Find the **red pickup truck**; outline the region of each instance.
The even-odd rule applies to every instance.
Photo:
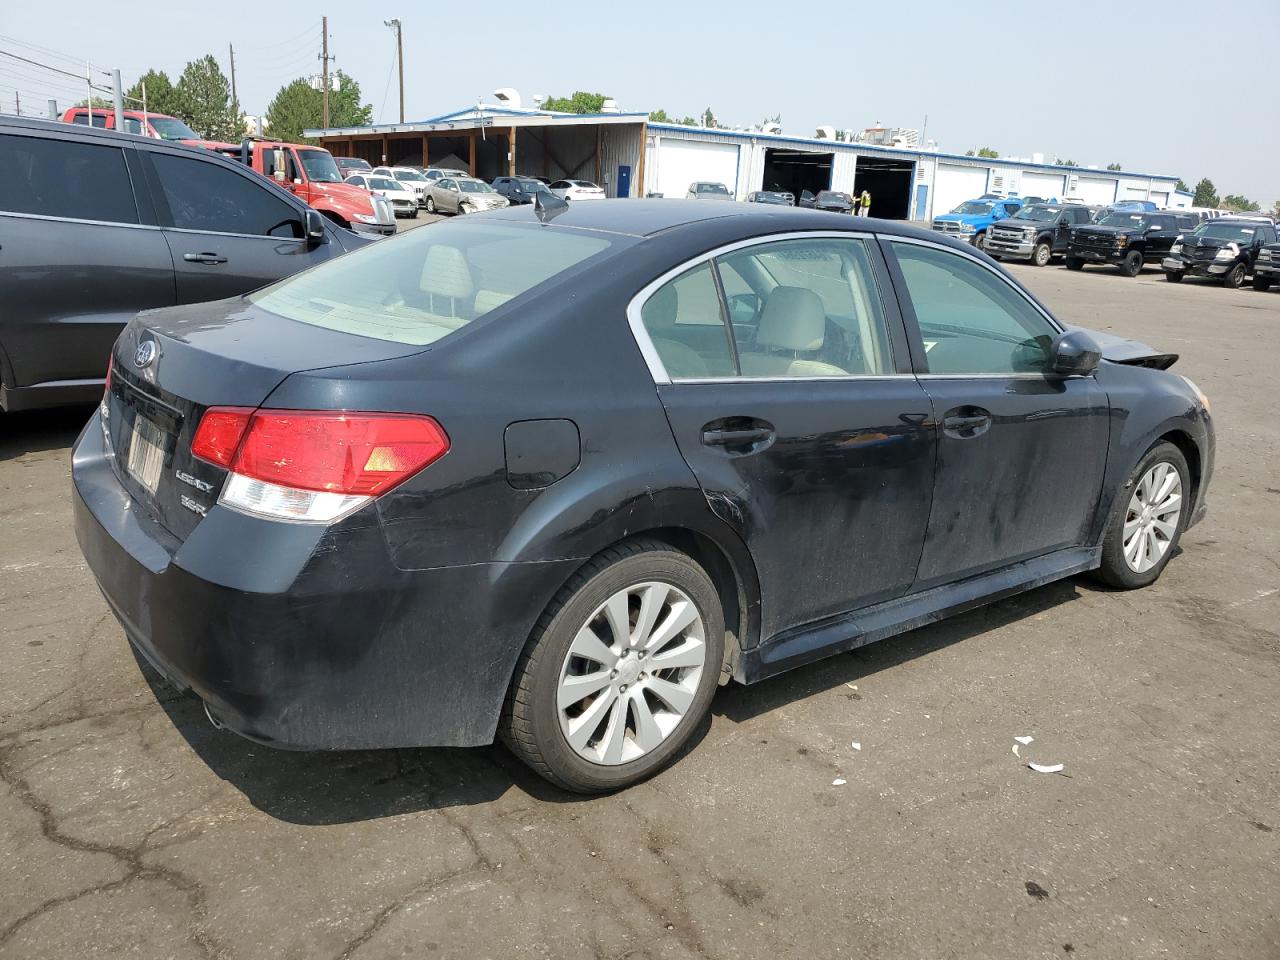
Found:
[[[133,110],[124,110],[124,132],[209,149],[237,148],[235,144],[204,139],[181,120],[175,117],[158,113]],[[67,109],[61,118],[64,122],[115,130],[115,110],[98,108],[92,109],[92,120],[90,108],[80,106]]]
[[[246,164],[259,173],[271,179],[339,225],[363,234],[389,236],[396,232],[395,218],[389,203],[383,198],[346,182],[330,152],[321,147],[247,138],[241,145],[218,146],[217,151]]]

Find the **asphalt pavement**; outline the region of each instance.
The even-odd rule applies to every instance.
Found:
[[[721,689],[695,750],[653,781],[614,796],[589,800],[558,793],[500,749],[279,753],[210,727],[198,702],[175,694],[135,658],[84,566],[70,526],[69,450],[87,409],[0,418],[0,958],[532,958],[1237,958],[1280,957],[1280,419],[1270,410],[1280,358],[1280,294],[1165,282],[1156,270],[1130,281],[1112,271],[1011,268],[1066,321],[1132,336],[1183,356],[1175,369],[1195,379],[1212,399],[1219,446],[1208,519],[1189,533],[1161,581],[1143,592],[1113,593],[1083,579],[1070,579],[758,685]],[[1058,775],[1032,772],[1026,760],[1066,765]]]

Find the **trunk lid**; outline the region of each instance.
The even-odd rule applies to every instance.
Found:
[[[285,319],[237,298],[142,313],[128,325],[115,345],[110,385],[103,402],[106,437],[117,475],[134,500],[174,537],[184,541],[217,500],[227,471],[193,456],[190,447],[202,415],[209,406],[259,407],[284,379],[295,372],[391,359],[422,352],[423,347],[357,336]]]

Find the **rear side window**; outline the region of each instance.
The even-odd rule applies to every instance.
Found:
[[[156,152],[150,156],[170,211],[173,226],[182,229],[284,238],[300,238],[304,236],[302,220],[298,212],[281,197],[276,196],[270,187],[257,184],[248,178],[214,163]]]
[[[123,152],[119,147],[54,139],[0,135],[0,211],[109,222],[136,224],[139,220],[134,194]]]
[[[293,320],[356,335],[411,345],[429,345],[557,276],[599,258],[621,241],[569,230],[473,221],[468,218],[434,225],[430,230],[417,230],[369,246],[252,294],[249,299],[264,309]]]

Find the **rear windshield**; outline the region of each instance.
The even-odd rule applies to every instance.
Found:
[[[1145,213],[1113,210],[1107,213],[1097,222],[1101,225],[1131,229],[1141,229],[1147,227],[1148,219]]]
[[[1013,219],[1044,221],[1054,220],[1061,211],[1060,207],[1032,205],[1020,209],[1015,215]]]
[[[411,231],[324,264],[250,295],[250,302],[289,319],[347,333],[404,344],[424,345],[433,343],[540,284],[603,253],[620,240],[559,229],[461,220],[433,225],[431,229]]]

